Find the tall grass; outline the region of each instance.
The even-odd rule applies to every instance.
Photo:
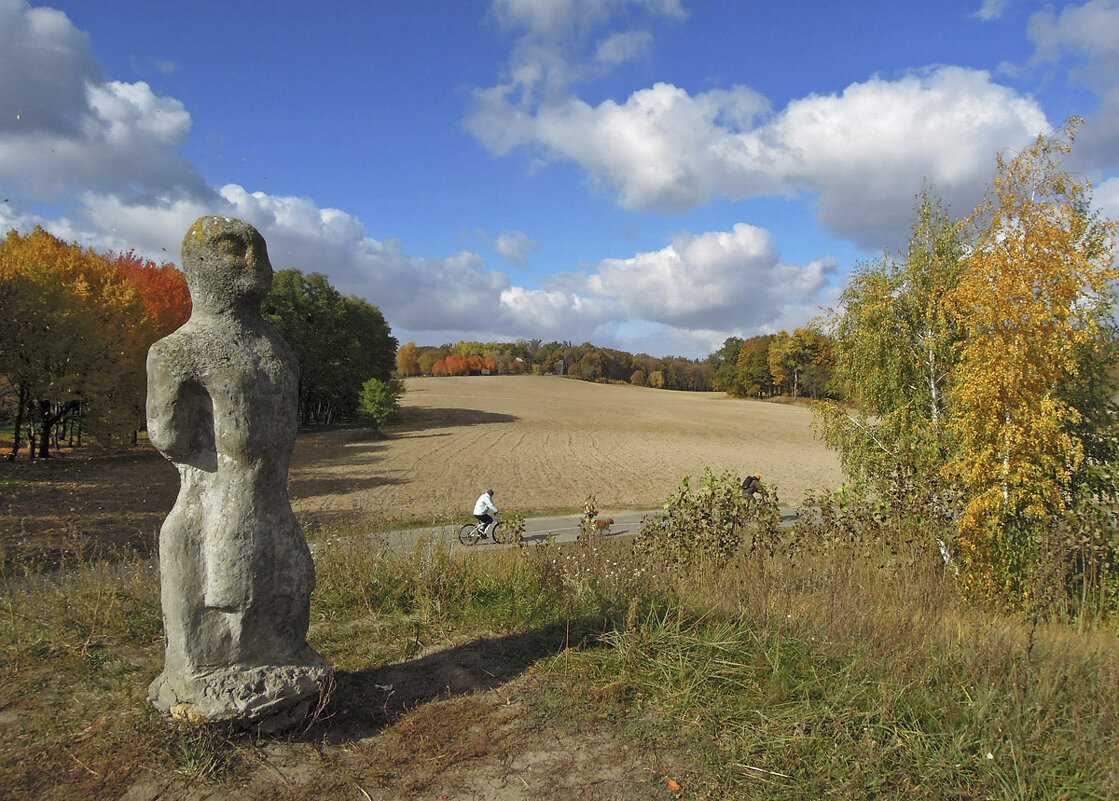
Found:
[[[577,730],[591,723],[613,727],[635,746],[657,750],[688,798],[1106,798],[1119,796],[1119,645],[1114,632],[1029,620],[958,603],[951,571],[925,533],[868,520],[854,526],[820,504],[792,530],[744,529],[737,549],[680,565],[649,556],[649,549],[592,537],[581,543],[463,553],[437,540],[400,553],[371,538],[339,537],[317,549],[318,584],[312,600],[311,641],[350,683],[379,681],[379,672],[487,638],[517,635],[516,669],[498,675],[538,719]],[[148,709],[145,688],[161,667],[162,649],[157,579],[140,561],[72,565],[63,573],[6,576],[0,605],[0,710],[7,742],[0,752],[0,784],[10,798],[117,797],[137,781],[236,782],[252,758],[253,739],[169,726]],[[330,754],[332,727],[341,725],[328,709],[321,723],[297,740],[318,743],[316,754]],[[439,697],[442,687],[412,696],[416,704]],[[553,630],[565,632],[560,639],[532,635]],[[377,725],[393,727],[391,713]]]

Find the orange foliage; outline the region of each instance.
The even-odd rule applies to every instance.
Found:
[[[414,342],[409,342],[399,349],[396,356],[397,372],[402,377],[414,376],[420,374],[420,370],[418,353],[418,349]]]
[[[189,318],[192,306],[185,275],[170,262],[158,267],[153,261],[143,259],[130,251],[120,255],[109,254],[110,262],[126,280],[130,282],[140,296],[149,315],[157,335],[162,337],[177,329]]]
[[[39,453],[46,457],[49,430],[72,415],[81,414],[87,429],[104,443],[142,426],[145,381],[144,356],[155,335],[139,293],[99,254],[62,241],[38,227],[27,237],[12,230],[0,246],[0,287],[5,287],[5,325],[0,327],[0,371],[37,412],[42,430]]]
[[[1064,139],[1039,137],[1032,148],[1007,161],[1000,156],[993,193],[972,215],[981,236],[951,300],[969,336],[960,353],[953,429],[961,447],[951,469],[959,472],[971,497],[960,524],[961,559],[968,568],[969,590],[994,599],[1009,587],[1021,587],[1040,544],[1025,546],[1006,533],[1014,527],[1038,532],[1052,527],[1055,517],[1065,512],[1070,491],[1086,457],[1080,425],[1083,418],[1066,388],[1074,385],[1085,359],[1108,334],[1110,305],[1104,302],[1119,274],[1112,263],[1117,224],[1089,213],[1090,185],[1060,168],[1062,157],[1069,153],[1076,128],[1071,124]]]
[[[470,371],[467,359],[459,353],[453,353],[446,357],[445,362],[448,375],[457,376],[469,375]]]

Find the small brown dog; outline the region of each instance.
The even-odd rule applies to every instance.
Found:
[[[594,527],[596,532],[602,532],[604,531],[609,532],[610,527],[614,524],[613,518],[597,518],[594,522]]]

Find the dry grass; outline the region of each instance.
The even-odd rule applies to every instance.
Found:
[[[1108,798],[1119,794],[1119,641],[1112,630],[1082,633],[961,606],[926,531],[900,532],[893,541],[807,515],[773,547],[682,567],[645,562],[616,540],[462,554],[428,543],[407,554],[350,539],[320,552],[310,640],[336,668],[336,686],[325,716],[307,733],[269,740],[170,726],[152,713],[143,696],[161,661],[158,586],[141,561],[71,563],[65,573],[7,575],[0,600],[0,784],[5,798],[252,799],[560,799]],[[770,406],[581,384],[551,378],[514,383],[451,379],[414,390],[410,425],[388,440],[361,442],[345,430],[304,437],[296,473],[297,501],[332,514],[331,502],[355,519],[380,518],[380,504],[402,509],[398,492],[446,492],[426,513],[478,489],[465,459],[441,448],[475,449],[510,471],[535,465],[513,485],[530,494],[512,506],[578,508],[590,489],[604,506],[658,506],[686,472],[754,467],[782,479],[757,451],[714,441],[749,428]],[[655,429],[709,436],[691,456],[699,463],[668,474]],[[628,413],[646,432],[628,453],[648,469],[584,453],[611,440],[623,452],[625,407],[648,396],[651,406]],[[554,450],[574,476],[579,455],[590,468],[552,494],[550,473],[535,473]],[[542,412],[547,393],[573,391],[568,452],[561,445],[559,412]],[[596,478],[614,473],[629,471],[635,490],[604,499]],[[681,411],[659,427],[641,417],[678,404]],[[773,406],[787,423],[803,410]],[[515,402],[498,393],[523,390],[531,400]],[[584,434],[581,419],[601,416]]]

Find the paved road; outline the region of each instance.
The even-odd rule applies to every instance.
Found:
[[[579,525],[582,515],[575,514],[566,516],[530,518],[525,521],[525,531],[521,541],[527,544],[535,544],[545,542],[551,534],[557,542],[575,541],[580,530]],[[445,538],[457,547],[463,547],[458,543],[457,534],[460,523],[441,527],[427,527],[379,534],[394,548],[410,548],[421,540]],[[645,511],[607,512],[600,513],[599,518],[612,518],[614,522],[606,536],[612,537],[628,535],[634,535],[639,532],[644,516],[660,514],[660,509]],[[477,547],[494,546],[493,540],[482,540]]]
[[[530,518],[525,521],[526,528],[521,541],[527,545],[543,543],[552,535],[556,542],[568,542],[576,540],[580,530],[579,526],[581,515],[574,514],[565,516]],[[409,549],[419,541],[445,539],[457,548],[462,548],[457,539],[457,532],[462,522],[454,525],[418,528],[377,534],[373,536],[386,542],[390,548]],[[643,519],[648,516],[656,516],[662,513],[660,509],[641,511],[601,512],[598,518],[612,518],[614,522],[605,537],[634,536],[640,531]],[[782,509],[782,526],[790,526],[796,519],[796,512],[790,509]],[[483,540],[476,547],[494,547],[493,540]],[[313,543],[312,550],[317,549]]]

